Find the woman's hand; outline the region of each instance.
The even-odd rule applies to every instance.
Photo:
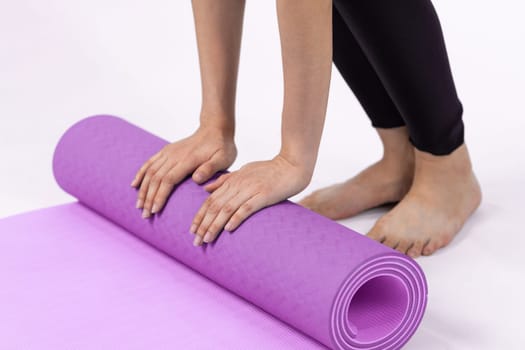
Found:
[[[233,163],[237,155],[237,151],[233,138],[233,133],[222,128],[207,126],[202,126],[189,137],[167,145],[152,157],[140,168],[130,186],[140,188],[136,205],[137,208],[143,209],[142,218],[148,218],[152,214],[159,212],[165,204],[167,199],[175,186],[189,174],[193,172],[192,178],[197,183],[203,183],[212,177],[217,171],[226,169]]]
[[[298,193],[306,187],[311,178],[310,167],[293,163],[282,155],[278,155],[271,160],[248,163],[236,171],[222,175],[217,179],[203,188],[212,193],[203,204],[194,218],[190,231],[196,234],[194,241],[195,246],[200,245],[203,241],[207,243],[212,242],[223,228],[229,231],[233,231],[248,217],[255,212],[265,207],[281,201]]]

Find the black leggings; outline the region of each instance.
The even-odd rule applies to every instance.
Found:
[[[458,98],[450,68],[440,23],[434,8],[430,0],[333,0],[333,62],[357,98],[369,117],[373,126],[379,128],[391,128],[407,125],[411,142],[417,149],[437,155],[447,155],[463,144],[464,139],[463,112],[462,104]]]

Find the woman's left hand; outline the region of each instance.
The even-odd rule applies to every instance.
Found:
[[[212,193],[205,201],[197,213],[191,225],[190,232],[196,234],[194,241],[195,246],[214,241],[223,228],[228,231],[233,231],[248,217],[255,212],[267,206],[277,203],[294,195],[305,189],[311,178],[311,171],[303,166],[295,164],[286,159],[283,155],[279,154],[271,160],[248,163],[236,171],[222,175],[213,182],[203,188]]]

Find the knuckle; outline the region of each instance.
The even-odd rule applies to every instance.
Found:
[[[207,230],[207,225],[201,224],[198,229],[197,232],[198,235],[200,236],[204,236]]]
[[[155,170],[151,167],[149,168],[148,168],[146,172],[146,176],[151,177],[153,177],[155,174]]]
[[[212,202],[208,208],[208,212],[212,214],[217,214],[220,209],[220,207],[218,203],[217,202]]]
[[[150,186],[149,187],[149,183],[141,187],[141,189],[140,194],[144,197],[146,197]]]
[[[205,203],[207,207],[211,206],[216,204],[217,200],[217,198],[216,194],[212,194],[206,199]]]
[[[197,225],[202,221],[203,215],[202,210],[198,212],[195,216],[192,222],[193,224]]]
[[[212,233],[212,236],[215,236],[216,232],[220,231],[220,228],[218,224],[214,223],[209,226],[208,231]]]
[[[243,213],[250,213],[253,209],[253,205],[250,203],[247,202],[243,204],[240,209],[241,209]]]
[[[211,168],[210,164],[206,163],[202,165],[201,165],[199,169],[199,172],[207,174],[210,172],[211,172]]]
[[[201,219],[196,217],[192,222],[192,225],[198,226],[200,224],[201,220]]]
[[[223,209],[224,213],[228,214],[232,214],[233,213],[235,208],[234,208],[232,204],[228,203],[224,205]]]
[[[163,182],[168,183],[166,184],[172,185],[176,183],[175,175],[171,173],[169,173],[163,178]]]
[[[146,196],[145,196],[147,201],[151,201],[153,199],[154,195],[154,190],[153,186],[150,186],[147,192],[146,191]]]
[[[238,223],[242,222],[242,215],[238,212],[236,212],[231,218],[229,221],[230,225],[233,226],[237,226]]]
[[[151,183],[156,184],[160,183],[162,181],[162,177],[160,175],[156,174],[154,174],[151,179]]]
[[[205,210],[204,209],[210,208],[208,207],[211,206],[214,202],[214,198],[211,196],[209,196],[204,202],[201,208],[201,209]]]

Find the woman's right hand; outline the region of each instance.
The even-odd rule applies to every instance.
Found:
[[[233,137],[233,133],[217,127],[207,126],[202,126],[190,136],[179,141],[167,145],[145,162],[130,185],[139,189],[136,207],[142,209],[142,218],[148,218],[152,214],[159,212],[164,206],[174,187],[188,175],[193,172],[192,178],[196,183],[200,184],[211,178],[217,171],[226,169],[232,165],[237,155],[237,151]]]

